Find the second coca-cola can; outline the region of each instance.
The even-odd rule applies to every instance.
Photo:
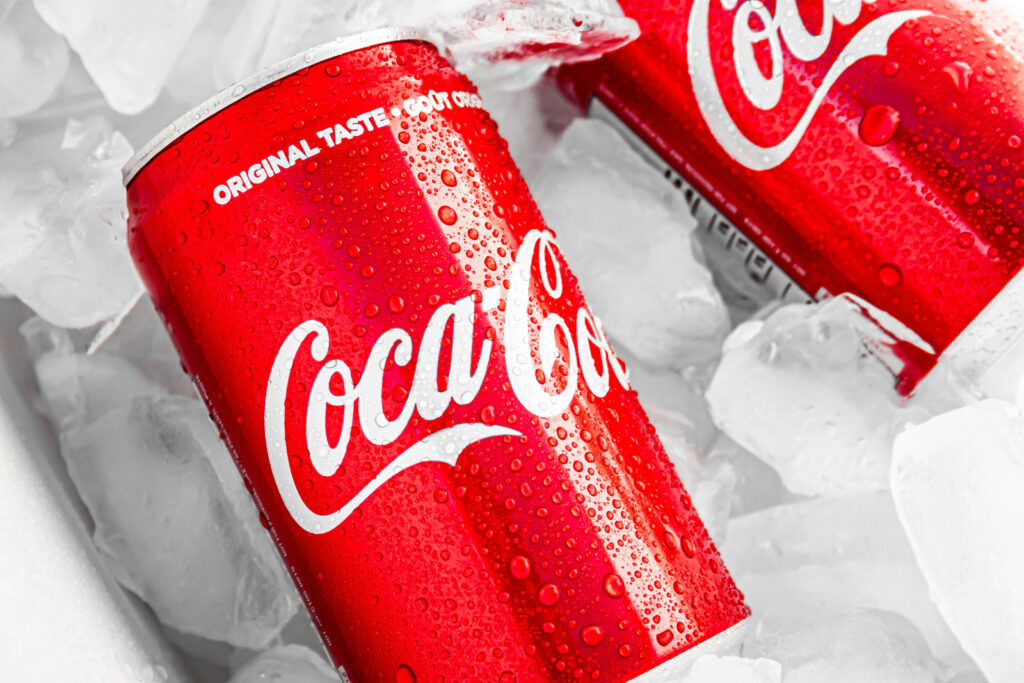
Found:
[[[375,31],[317,48],[224,93],[154,139],[127,167],[130,251],[188,371],[222,432],[333,660],[354,681],[626,681],[665,664],[741,622],[749,613],[692,506],[601,327],[582,296],[474,86],[413,31]]]
[[[1024,64],[1020,24],[1006,20],[1008,3],[975,0],[621,0],[623,11],[637,20],[643,33],[637,41],[594,62],[564,67],[558,75],[565,91],[590,112],[614,125],[685,194],[707,240],[709,255],[721,254],[720,273],[741,262],[751,280],[785,301],[812,301],[848,292],[903,322],[920,337],[904,347],[905,363],[895,369],[900,391],[911,392],[940,357],[991,393],[1014,395],[1024,367],[1024,248],[1021,233],[1024,223]]]

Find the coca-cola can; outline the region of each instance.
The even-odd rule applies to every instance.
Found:
[[[594,62],[563,68],[557,76],[565,91],[594,115],[612,123],[687,196],[712,253],[745,263],[748,278],[784,301],[813,301],[848,292],[907,324],[918,336],[898,372],[898,389],[910,393],[939,358],[1000,394],[1024,372],[1021,316],[1024,312],[1024,280],[1018,277],[1024,260],[1020,234],[1024,221],[1024,78],[1019,23],[994,24],[1002,9],[980,0],[620,0],[625,13],[639,21],[643,34],[637,41]]]
[[[133,258],[182,359],[231,451],[333,660],[354,681],[626,681],[727,638],[749,613],[628,383],[627,372],[582,296],[474,86],[416,32],[388,28],[313,49],[220,95],[167,130],[126,166],[129,212],[128,239]]]

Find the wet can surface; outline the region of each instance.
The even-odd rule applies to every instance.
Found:
[[[997,38],[992,11],[980,0],[683,0],[622,0],[623,10],[638,21],[643,33],[637,41],[593,63],[565,68],[558,74],[564,89],[593,114],[616,124],[687,196],[706,233],[746,265],[750,277],[784,300],[807,301],[850,291],[904,322],[926,341],[929,352],[906,363],[899,387],[909,392],[943,353],[970,376],[979,376],[1004,353],[1022,331],[1017,317],[1024,311],[1024,283],[1017,277],[1024,259],[1020,232],[1024,224],[1024,63],[1019,55],[1019,32],[1006,30]]]
[[[630,680],[739,623],[748,612],[604,337],[472,84],[418,37],[392,29],[314,50],[264,79],[241,85],[171,129],[127,167],[130,251],[188,370],[221,430],[334,661],[355,681],[469,681]]]

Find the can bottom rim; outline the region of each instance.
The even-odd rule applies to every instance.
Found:
[[[629,680],[629,683],[678,683],[682,676],[693,666],[697,659],[706,654],[728,654],[737,650],[739,645],[752,623],[752,617],[748,617],[669,660]],[[343,682],[348,680],[344,668],[339,666],[336,671]]]
[[[709,654],[727,655],[736,653],[740,643],[746,634],[752,623],[752,617],[748,617],[667,661],[649,670],[630,680],[630,683],[678,683],[684,674],[689,671],[700,657]]]

